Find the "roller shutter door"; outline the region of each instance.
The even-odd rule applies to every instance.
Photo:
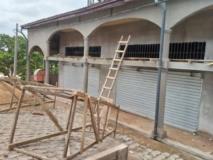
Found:
[[[192,132],[197,131],[198,127],[199,119],[200,103],[202,87],[202,82],[201,75],[199,74],[194,74],[192,75],[188,72],[169,72],[167,84],[166,103],[165,117],[165,121],[166,123],[181,129],[187,130]]]
[[[63,87],[69,89],[73,89],[82,90],[83,88],[83,67],[79,64],[64,63],[62,67],[63,69],[63,74],[61,74],[62,78],[60,78],[63,82]]]
[[[196,131],[198,127],[198,123],[200,106],[200,102],[202,86],[202,80],[200,74],[194,74],[192,75],[188,72],[169,72],[167,84],[166,104],[165,117],[165,123],[175,127],[190,131]],[[135,114],[150,118],[150,119],[154,119],[155,111],[156,92],[157,78],[157,71],[141,69],[142,70],[136,70],[136,68],[125,67],[120,71],[117,83],[116,100],[117,104],[121,105],[122,109]]]
[[[116,101],[121,107],[121,109],[146,117],[153,119],[155,111],[155,100],[156,92],[157,76],[157,72],[153,70],[136,70],[136,68],[124,67],[119,71],[119,74],[117,82]]]
[[[88,93],[93,96],[98,96],[99,92],[99,86],[100,72],[99,68],[95,67],[89,67],[89,71],[88,86]]]

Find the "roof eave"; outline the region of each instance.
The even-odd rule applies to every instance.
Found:
[[[21,26],[24,29],[29,29],[33,27],[38,27],[38,26],[54,22],[61,21],[72,18],[89,14],[102,10],[116,7],[120,6],[126,3],[128,1],[126,0],[111,0],[109,1],[103,2],[98,4],[98,3],[93,5],[76,10],[64,13],[50,17],[46,18],[33,22],[25,24]]]

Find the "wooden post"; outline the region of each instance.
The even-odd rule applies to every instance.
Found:
[[[15,132],[18,119],[21,106],[23,98],[25,94],[25,89],[22,89],[21,96],[20,96],[18,104],[15,115],[13,125],[10,136],[10,141],[9,142],[10,144],[13,143],[14,137]]]
[[[97,129],[97,124],[95,120],[94,113],[94,111],[91,104],[90,98],[88,99],[89,101],[88,106],[90,113],[91,118],[92,126],[95,136],[97,142],[99,142],[100,139],[98,130]]]
[[[74,120],[75,113],[77,102],[77,97],[78,99],[77,95],[75,95],[73,101],[74,101],[74,105],[72,111],[69,121],[68,131],[67,136],[65,140],[65,144],[63,156],[65,159],[67,157],[67,153],[69,145],[70,139],[71,134]]]
[[[84,104],[84,108],[83,119],[83,126],[81,127],[83,127],[82,131],[81,144],[80,152],[82,153],[84,149],[85,134],[86,126],[87,112],[88,102],[88,98],[86,95],[84,102],[85,100]]]
[[[14,98],[16,86],[16,82],[14,81],[12,94],[11,99],[9,110],[10,109],[12,108]]]
[[[70,108],[67,122],[66,129],[68,129],[71,116],[73,107],[73,105],[77,105],[75,104],[74,103],[74,98],[72,97],[71,107]]]
[[[114,137],[115,139],[117,129],[118,121],[120,110],[120,106],[117,110],[116,118],[115,125],[114,133]]]
[[[57,96],[55,94],[54,98],[53,109],[57,108],[56,107],[56,100]],[[58,83],[56,81],[56,87],[58,87]]]
[[[102,135],[102,139],[103,141],[103,137],[104,137],[107,124],[109,112],[109,106],[107,106],[107,111],[104,123]]]

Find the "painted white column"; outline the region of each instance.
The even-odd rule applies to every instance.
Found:
[[[171,30],[165,30],[164,37],[163,55],[163,66],[161,74],[160,92],[160,96],[159,99],[160,99],[159,104],[158,121],[158,125],[157,129],[158,137],[163,138],[166,136],[166,131],[164,129],[164,119],[165,113],[166,95],[166,88],[167,84],[168,70],[169,52],[170,40],[171,34]]]
[[[88,69],[89,65],[88,62],[89,48],[89,44],[88,37],[84,37],[84,73],[83,71],[84,76],[83,79],[84,77],[83,82],[83,91],[87,93],[88,87]]]

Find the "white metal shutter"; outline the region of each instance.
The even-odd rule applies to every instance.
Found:
[[[98,96],[99,92],[100,72],[99,68],[95,67],[89,67],[89,71],[88,84],[88,93],[93,96]]]
[[[188,72],[169,72],[167,83],[166,104],[165,117],[165,121],[166,123],[176,127],[179,128],[190,131],[194,132],[198,129],[200,104],[201,95],[202,87],[202,82],[201,75],[199,74],[194,74],[192,75]]]
[[[63,66],[63,74],[60,75],[64,75],[62,76],[64,77],[59,79],[63,79],[63,87],[69,89],[73,89],[82,90],[83,88],[83,67],[79,64],[64,63]]]
[[[193,76],[188,72],[169,72],[168,76],[167,85],[166,101],[165,116],[165,123],[175,127],[190,131],[196,131],[198,127],[199,114],[200,106],[200,102],[202,87],[202,80],[200,74],[193,74]],[[132,113],[153,119],[155,114],[156,91],[157,79],[157,71],[152,70],[148,70],[142,69],[137,71],[136,68],[123,67],[119,74],[117,83],[116,100],[117,104],[121,105],[121,109],[125,110]]]
[[[122,67],[122,68],[119,72],[118,80],[117,81],[116,102],[118,104],[121,106],[121,109],[146,117],[153,119],[154,118],[155,110],[156,89],[157,81],[157,72],[153,70],[149,70],[141,69],[137,71],[137,69],[132,67],[133,68],[127,67]]]

